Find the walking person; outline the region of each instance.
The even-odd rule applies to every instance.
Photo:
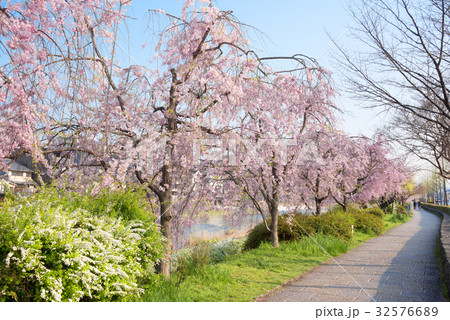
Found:
[[[416,209],[416,201],[414,198],[413,203],[413,208]]]

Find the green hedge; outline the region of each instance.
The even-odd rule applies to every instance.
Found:
[[[4,202],[0,209],[0,301],[122,301],[143,293],[142,283],[154,277],[154,264],[163,255],[163,239],[148,214],[144,221],[133,218],[142,214],[136,208],[146,208],[145,202],[136,195],[131,202],[121,201],[127,192],[116,192],[108,191],[96,197],[84,198],[82,206],[74,194],[68,194],[52,189],[46,189],[29,198],[18,198]],[[92,207],[99,207],[99,203],[106,204],[103,209],[93,212]]]
[[[376,235],[382,234],[385,230],[383,219],[379,216],[368,213],[364,211],[363,212],[353,213],[352,216],[353,220],[353,224],[355,229],[364,233],[368,233],[372,232]]]
[[[382,217],[384,217],[385,214],[381,208],[377,207],[371,207],[366,209],[365,208],[364,212],[377,216]]]
[[[432,209],[439,210],[448,214],[450,214],[450,206],[437,205],[428,203],[422,203],[421,205],[424,207],[428,207]]]
[[[308,216],[301,213],[297,213],[295,214],[283,215],[279,217],[278,226],[278,235],[280,241],[291,241],[298,240],[308,235],[314,235],[319,233],[336,237],[344,240],[348,240],[352,238],[351,227],[351,221],[349,217],[339,215]],[[253,249],[258,247],[263,242],[270,241],[271,236],[264,223],[260,223],[251,230],[244,244],[244,249]],[[270,219],[268,222],[270,226]]]
[[[352,207],[346,212],[337,207],[330,210],[327,214],[319,216],[310,216],[300,213],[280,215],[278,225],[278,235],[280,241],[293,241],[298,240],[308,235],[322,234],[339,238],[347,241],[352,238],[351,225],[357,231],[379,235],[383,233],[385,229],[384,223],[382,218],[379,214],[379,210],[372,208],[365,209],[365,210]],[[270,241],[271,236],[264,223],[260,223],[250,231],[244,245],[244,249],[253,249],[258,247],[261,243]],[[267,224],[270,225],[270,219]]]
[[[363,209],[358,208],[354,207],[350,207],[346,213],[340,206],[338,209],[334,209],[330,211],[329,215],[341,216],[345,216],[354,227],[355,231],[360,231],[364,233],[372,233],[376,235],[382,234],[385,230],[384,222],[383,219],[384,213],[379,207],[374,207]]]

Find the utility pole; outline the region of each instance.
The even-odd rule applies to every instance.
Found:
[[[446,180],[443,176],[443,186],[444,198],[443,196],[444,201],[443,205],[447,206],[448,204],[447,190],[446,185]]]
[[[444,196],[444,205],[447,206],[448,204],[448,200],[446,184],[446,179],[445,177],[441,177],[443,178],[443,182]],[[443,167],[444,173],[445,171],[445,162],[444,160]]]

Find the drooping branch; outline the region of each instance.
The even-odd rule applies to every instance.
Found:
[[[92,41],[92,45],[95,53],[97,55],[98,59],[101,64],[102,65],[105,76],[112,90],[116,93],[116,97],[119,103],[122,112],[125,112],[125,103],[122,97],[119,93],[119,91],[113,80],[112,76],[106,63],[105,60],[99,50],[97,45],[95,36],[94,31],[94,27],[91,26],[88,21],[85,17],[85,22],[89,31],[90,36]]]

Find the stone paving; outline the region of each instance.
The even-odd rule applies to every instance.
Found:
[[[423,210],[415,210],[413,217],[406,223],[390,230],[383,235],[370,240],[347,253],[326,262],[317,268],[291,283],[280,288],[257,300],[259,301],[321,301],[325,302],[378,301],[400,302],[445,301],[441,294],[438,264],[434,252],[440,225],[440,219],[436,216]]]

